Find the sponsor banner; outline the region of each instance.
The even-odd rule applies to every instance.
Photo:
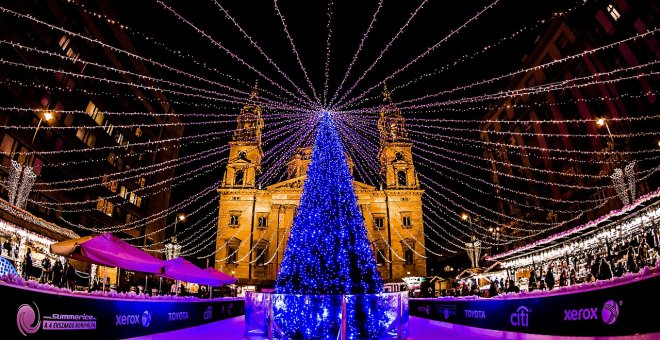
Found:
[[[43,291],[0,284],[0,294],[3,298],[0,326],[6,333],[2,334],[8,338],[40,337],[45,338],[83,338],[108,339],[125,338],[164,332],[190,327],[242,315],[244,314],[244,300],[240,299],[186,301],[182,300],[173,301],[153,300],[127,300],[69,295]]]
[[[526,333],[565,336],[617,336],[660,332],[660,328],[655,307],[660,305],[660,295],[656,292],[660,284],[660,275],[600,289],[559,294],[553,296],[501,299],[409,299],[410,315],[446,322],[501,331],[512,331]]]

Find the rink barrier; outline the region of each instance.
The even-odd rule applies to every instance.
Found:
[[[110,339],[126,338],[147,335],[192,327],[233,317],[243,315],[244,311],[244,300],[233,298],[206,299],[182,298],[175,300],[147,299],[128,299],[112,298],[44,291],[37,289],[0,283],[0,294],[2,298],[0,326],[3,330],[2,338],[10,339],[27,338]]]
[[[655,333],[660,332],[660,322],[658,318],[660,275],[654,275],[610,286],[600,287],[596,285],[586,288],[545,295],[528,294],[493,298],[460,298],[410,299],[410,315],[444,322],[486,329],[545,335],[570,336],[618,336]]]

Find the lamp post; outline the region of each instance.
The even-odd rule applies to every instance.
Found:
[[[607,123],[606,119],[602,117],[598,118],[597,117],[596,124],[600,127],[605,126],[607,130],[609,138],[612,143],[614,142],[612,134],[608,124]]]
[[[605,126],[607,130],[609,138],[609,146],[613,155],[609,159],[613,164],[611,165],[613,170],[612,174],[610,176],[614,185],[615,190],[621,202],[625,206],[634,200],[636,195],[636,176],[634,168],[635,166],[635,161],[630,162],[622,169],[616,166],[620,162],[622,166],[624,162],[623,157],[616,152],[613,136],[605,118],[601,117],[596,119],[596,125],[600,127]]]
[[[27,203],[27,198],[35,181],[37,176],[28,164],[28,157],[27,156],[21,161],[17,162],[12,159],[12,166],[7,186],[9,202],[19,208],[24,208]],[[54,117],[51,111],[45,111],[42,115],[38,115],[40,119],[30,142],[29,147],[31,149],[37,134],[44,120],[49,121]]]
[[[165,245],[166,252],[166,256],[167,260],[179,257],[181,250],[182,246],[179,244],[177,244],[176,234],[177,222],[184,222],[186,218],[186,214],[180,213],[176,217],[174,223],[174,230],[173,235],[170,242]]]
[[[472,268],[477,268],[478,266],[479,259],[481,247],[480,246],[480,241],[476,240],[476,237],[472,223],[472,219],[470,215],[466,213],[461,213],[461,219],[469,222],[469,227],[471,234],[471,238],[470,242],[465,242],[466,250],[471,262]]]

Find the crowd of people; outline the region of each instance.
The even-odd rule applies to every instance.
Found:
[[[62,261],[59,259],[52,260],[47,255],[42,259],[40,265],[40,274],[37,278],[36,273],[37,268],[34,265],[31,249],[27,247],[27,249],[22,262],[22,271],[24,280],[34,279],[41,283],[48,283],[61,288],[75,289],[76,272],[75,269],[71,264],[67,258]]]
[[[513,272],[507,279],[489,278],[489,289],[481,289],[475,279],[456,284],[454,287],[441,291],[442,296],[471,296],[491,297],[506,293],[518,293],[522,289],[530,292],[538,290],[552,290],[558,287],[610,279],[622,276],[626,273],[636,273],[646,266],[654,266],[660,255],[660,245],[654,232],[650,230],[645,233],[630,236],[628,239],[621,240],[584,250],[579,253],[528,268],[528,275],[516,275],[517,279],[513,279]]]

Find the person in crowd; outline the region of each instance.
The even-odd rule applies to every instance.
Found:
[[[51,262],[48,256],[46,256],[42,259],[41,264],[42,269],[41,267],[42,272],[39,281],[41,283],[47,283],[49,280],[50,275],[51,271]]]
[[[541,290],[546,290],[547,288],[546,283],[544,279],[542,279],[539,281],[539,285],[538,289]]]
[[[595,277],[591,274],[591,272],[590,272],[588,273],[587,273],[585,281],[589,283],[592,283],[596,281]]]
[[[572,268],[570,272],[570,278],[569,276],[570,281],[569,284],[573,285],[578,283],[577,274],[577,273],[575,269],[576,268]]]
[[[56,259],[53,265],[52,270],[52,274],[51,281],[52,279],[52,284],[58,287],[62,287],[62,271],[63,269],[61,263],[58,258]]]
[[[26,254],[24,255],[23,262],[22,267],[23,265],[23,273],[25,280],[29,279],[29,277],[33,270],[33,266],[31,250],[30,248],[27,248]]]
[[[613,274],[611,266],[608,261],[604,258],[602,258],[601,261],[599,269],[600,280],[608,280],[612,278]]]
[[[590,272],[594,279],[596,279],[600,276],[599,271],[599,266],[601,262],[599,257],[596,257],[594,261],[591,264],[590,268]]]
[[[622,277],[625,272],[625,268],[623,262],[624,261],[618,261],[615,267],[614,273],[613,273],[615,277]]]
[[[516,285],[514,280],[512,279],[511,278],[508,282],[508,286],[506,292],[509,293],[518,293],[520,292],[520,288]]]
[[[492,280],[489,289],[489,297],[493,297],[498,295],[499,293],[499,289],[496,281],[494,280],[493,282]]]
[[[66,260],[66,262],[64,266],[63,274],[63,278],[66,282],[66,288],[71,289],[69,290],[74,290],[75,286],[75,280],[76,276],[75,269],[71,264],[70,261]]]
[[[636,256],[634,250],[632,247],[628,249],[626,263],[626,267],[627,271],[633,273],[637,273],[639,269],[638,268],[636,260]]]
[[[555,279],[553,271],[551,266],[549,266],[545,277],[545,282],[547,286],[548,290],[552,290],[554,288],[555,284]]]
[[[538,288],[537,285],[537,281],[536,272],[533,268],[530,272],[530,274],[528,282],[528,289],[530,292]]]
[[[639,263],[640,267],[643,266],[647,265],[647,260],[649,257],[649,247],[647,243],[645,238],[644,239],[643,237],[640,245],[638,249]]]
[[[472,296],[473,295],[478,296],[480,295],[480,291],[478,286],[476,282],[477,281],[473,281],[470,292]]]
[[[12,248],[10,239],[8,237],[3,244],[3,253],[4,253],[9,257],[11,257],[11,252]]]
[[[568,284],[568,275],[565,269],[564,268],[561,272],[559,280],[559,286],[562,287],[567,286]]]

